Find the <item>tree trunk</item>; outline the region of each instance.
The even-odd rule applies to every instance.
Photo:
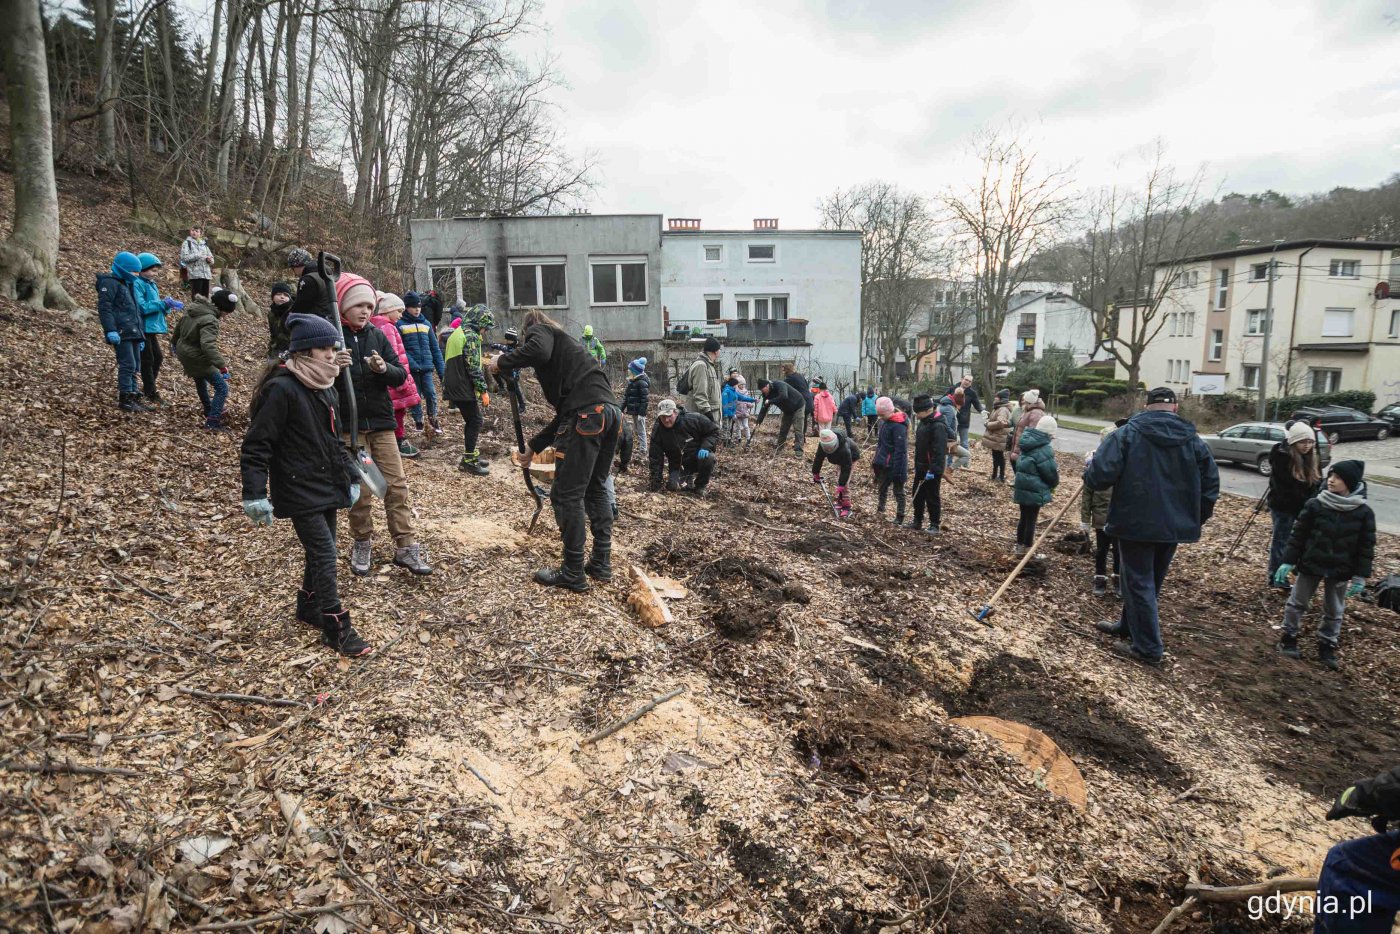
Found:
[[[114,25],[115,15],[114,0],[93,0],[93,12],[98,74],[97,94],[98,120],[98,144],[97,161],[104,166],[115,165],[116,127]]]
[[[46,52],[38,0],[20,0],[9,4],[9,24],[0,41],[4,70],[6,97],[9,102],[14,194],[13,232],[0,246],[0,294],[43,308],[72,310],[76,307],[56,275],[56,263],[59,241],[59,208],[53,163],[52,132]]]
[[[203,114],[209,117],[212,113],[214,102],[214,77],[219,64],[218,58],[223,8],[223,0],[215,0],[212,29],[209,40],[209,48],[206,63],[202,93],[203,105]]]
[[[289,153],[297,147],[299,142],[299,106],[297,45],[301,21],[301,15],[297,6],[293,5],[288,13],[287,28],[285,43],[286,93],[287,108],[285,141],[284,147]]]
[[[156,11],[158,40],[161,51],[161,63],[167,127],[167,135],[168,151],[173,152],[177,149],[183,136],[180,131],[177,98],[177,89],[173,68],[173,49],[168,6],[163,2]]]

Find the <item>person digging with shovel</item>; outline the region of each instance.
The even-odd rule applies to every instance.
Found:
[[[859,451],[854,442],[840,430],[828,428],[821,431],[817,451],[812,464],[813,483],[821,485],[822,481],[821,471],[824,463],[828,461],[839,468],[834,500],[835,509],[839,518],[846,518],[852,513],[852,506],[848,491],[848,487],[854,463],[859,459]]]

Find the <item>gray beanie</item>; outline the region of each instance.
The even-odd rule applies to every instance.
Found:
[[[341,340],[341,332],[327,320],[316,315],[294,313],[287,316],[286,321],[291,337],[289,350],[295,352],[320,347],[332,347]]]

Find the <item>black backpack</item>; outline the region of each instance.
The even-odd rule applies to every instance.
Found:
[[[692,388],[689,377],[690,371],[699,361],[693,361],[680,375],[676,383],[676,393],[683,395],[690,395]]]

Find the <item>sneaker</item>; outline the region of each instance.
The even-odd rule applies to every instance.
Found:
[[[1094,575],[1093,594],[1096,598],[1106,596],[1108,584],[1108,578],[1103,575]]]
[[[1115,642],[1112,647],[1116,653],[1126,658],[1149,667],[1158,668],[1163,664],[1163,656],[1148,656],[1141,653],[1128,642]]]
[[[940,526],[931,524],[925,531],[925,534],[929,536],[939,536],[941,533]]]
[[[432,569],[423,558],[420,544],[415,544],[397,548],[392,563],[408,570],[413,574],[419,576],[424,576],[432,574]]]
[[[1297,641],[1297,636],[1285,633],[1280,638],[1277,644],[1278,651],[1285,656],[1292,659],[1301,659],[1301,655]]]
[[[1013,555],[1017,557],[1024,556],[1029,551],[1029,547],[1018,543],[1014,546]]]
[[[357,541],[353,541],[350,559],[350,567],[355,576],[367,576],[370,572],[372,556],[371,540]]]
[[[1119,620],[1107,620],[1095,622],[1095,628],[1100,632],[1114,637],[1120,639],[1128,639],[1128,634],[1126,629]]]
[[[145,400],[152,408],[162,408],[167,406],[165,400],[160,396],[158,392],[145,393]]]
[[[215,417],[211,416],[206,418],[203,426],[206,430],[214,432],[228,432],[229,430],[223,423],[222,417]]]
[[[419,433],[423,433],[425,429],[425,425],[423,421],[415,421],[414,424],[414,430]]]
[[[905,522],[903,514],[897,514],[892,523],[897,527],[903,526]]]
[[[1327,642],[1318,641],[1318,651],[1319,661],[1327,668],[1332,671],[1338,671],[1340,668],[1340,662],[1337,653],[1337,647]]]
[[[401,457],[408,458],[415,458],[419,456],[419,450],[405,439],[398,441],[398,449]]]
[[[586,578],[583,574],[576,578],[569,576],[563,567],[541,569],[535,573],[534,580],[542,585],[559,587],[579,593],[585,592],[590,588]]]

